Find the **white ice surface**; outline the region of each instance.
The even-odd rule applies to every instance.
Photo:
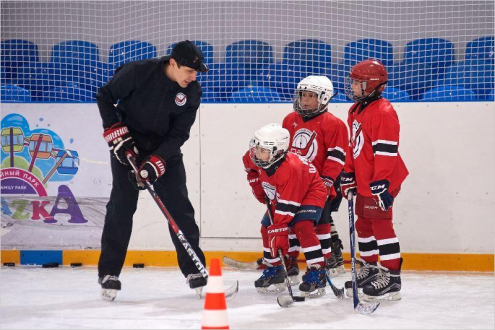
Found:
[[[141,269],[125,268],[120,277],[123,287],[113,304],[100,299],[95,267],[46,269],[29,267],[1,268],[1,305],[0,324],[2,329],[194,329],[200,329],[204,301],[198,299],[188,287],[182,275],[177,269],[159,268],[147,268]],[[395,302],[386,301],[370,316],[356,314],[352,307],[352,299],[337,300],[329,289],[324,297],[303,302],[286,309],[279,307],[276,301],[277,294],[261,295],[256,292],[252,282],[261,274],[257,271],[231,271],[223,269],[224,286],[232,284],[236,279],[240,280],[240,289],[236,298],[228,302],[228,317],[231,329],[456,329],[494,329],[495,295],[495,283],[493,273],[480,273],[403,272],[402,300]],[[340,288],[351,276],[347,273],[334,279],[334,284]]]

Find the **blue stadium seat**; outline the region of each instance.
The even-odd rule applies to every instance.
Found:
[[[300,67],[302,71],[306,72],[307,75],[314,74],[325,74],[331,65],[332,56],[331,58],[331,46],[328,44],[322,41],[314,39],[304,39],[289,43],[284,48],[283,63],[289,66]]]
[[[232,93],[243,87],[248,85],[250,82],[250,78],[246,75],[244,67],[240,65],[223,63],[219,63],[211,66],[209,71],[206,73],[198,73],[197,79],[201,86],[216,93],[216,96],[219,101],[228,102]]]
[[[417,39],[410,42],[405,46],[404,55],[404,64],[414,64],[419,63],[428,65],[439,69],[439,72],[443,72],[446,68],[450,67],[455,59],[454,56],[454,47],[453,43],[445,39],[439,38],[424,38],[420,39]]]
[[[260,86],[274,90],[278,93],[283,100],[292,100],[298,83],[304,78],[312,73],[301,71],[303,68],[297,66],[293,66],[282,63],[276,63],[278,64],[273,64],[266,67],[260,72],[257,82],[258,86]]]
[[[79,40],[67,40],[69,41],[64,41],[57,44],[52,47],[51,62],[58,63],[66,63],[82,65],[89,66],[94,66],[97,61],[99,61],[99,50],[96,44],[90,42]]]
[[[44,91],[42,100],[46,102],[90,102],[94,101],[93,93],[85,89],[74,87],[62,86],[64,87],[56,87],[47,91]]]
[[[263,103],[278,102],[282,102],[280,95],[276,92],[270,89],[261,87],[252,86],[245,88],[241,89],[233,93],[231,97],[230,102],[244,103]]]
[[[460,86],[438,86],[426,92],[421,99],[421,101],[476,101],[476,95],[471,90],[464,88]]]
[[[495,99],[495,90],[492,90],[488,96],[487,99],[489,101],[494,101]]]
[[[111,45],[109,53],[108,62],[116,68],[128,62],[133,61],[157,57],[157,51],[155,46],[148,42],[136,40],[128,40]]]
[[[14,84],[31,91],[31,97],[33,101],[42,101],[43,96],[43,92],[55,87],[64,86],[83,83],[83,79],[79,75],[81,68],[78,66],[60,63],[47,63],[42,62],[38,63],[33,63],[18,68],[16,73],[12,80]]]
[[[39,62],[38,46],[32,42],[26,40],[16,39],[10,39],[1,42],[0,46],[1,54],[1,65],[4,71],[4,77],[5,81],[9,80],[16,71],[18,67],[25,65],[30,63]]]
[[[339,103],[354,102],[350,100],[346,97],[346,96],[345,92],[341,91],[339,91],[337,95],[336,95],[331,99],[331,103]],[[334,94],[336,91],[337,90],[334,90]]]
[[[91,91],[95,94],[101,86],[108,82],[113,75],[116,67],[112,64],[98,61],[92,66],[81,66],[77,68],[78,70],[74,73],[79,77],[78,82],[81,86],[83,88]]]
[[[273,63],[273,53],[272,46],[265,42],[257,40],[240,40],[242,41],[234,42],[226,47],[225,63],[229,65],[238,65],[243,68],[250,79],[256,79],[256,76],[263,67]]]
[[[424,93],[438,84],[444,76],[444,73],[436,67],[425,63],[402,63],[389,73],[389,86],[397,88],[407,92],[410,96],[411,100],[419,100]]]
[[[206,88],[202,88],[203,94],[202,92],[201,102],[207,103],[211,103],[220,102],[222,101],[217,94],[214,89]]]
[[[193,43],[202,51],[204,59],[204,63],[205,63],[209,66],[211,66],[214,62],[214,57],[213,46],[207,42],[203,41],[195,40],[191,40],[192,44]],[[177,43],[172,43],[167,49],[167,55],[170,55],[172,49],[176,44]]]
[[[7,71],[4,65],[2,65],[4,64],[0,65],[0,84],[5,85],[6,85],[10,84],[11,78],[11,76],[10,75],[8,79],[7,76]]]
[[[393,48],[391,43],[382,40],[376,39],[361,39],[356,41],[348,43],[344,49],[344,65],[351,67],[361,61],[372,58],[380,60],[386,67],[393,65]]]
[[[409,101],[410,99],[410,95],[405,91],[392,87],[386,87],[382,94],[382,96],[392,102],[397,101]]]
[[[449,68],[440,84],[443,85],[447,85],[462,86],[475,92],[479,100],[486,100],[494,88],[494,65],[492,62],[481,60],[464,60],[456,63]]]
[[[17,86],[9,85],[3,85],[0,87],[1,101],[4,102],[30,102],[31,100],[30,92],[27,90],[23,88]]]
[[[466,59],[469,60],[478,59],[490,61],[493,63],[495,60],[495,45],[494,36],[489,36],[485,37],[479,38],[468,43],[466,49]]]

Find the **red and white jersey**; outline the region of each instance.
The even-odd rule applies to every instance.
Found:
[[[286,116],[283,122],[283,127],[289,130],[291,138],[290,144],[291,146],[290,151],[304,157],[312,162],[319,172],[321,176],[330,178],[335,181],[343,169],[349,142],[348,137],[348,131],[343,121],[328,112],[324,112],[316,117],[306,121],[296,112],[292,112]]]
[[[248,180],[252,185],[255,177],[255,171],[258,175],[259,179],[255,184],[260,184],[263,188],[266,194],[275,206],[273,210],[274,218],[274,224],[288,224],[293,218],[301,206],[306,205],[316,206],[322,208],[324,207],[327,196],[327,191],[315,167],[304,158],[292,153],[287,153],[284,160],[280,162],[278,169],[275,165],[266,170],[258,167],[252,162],[248,151],[243,157],[243,161],[245,169],[248,174]]]
[[[388,180],[390,183],[389,191],[393,191],[400,186],[407,176],[408,171],[398,151],[399,146],[400,126],[398,117],[396,112],[388,100],[383,98],[372,102],[362,111],[358,113],[359,107],[358,103],[354,104],[349,111],[348,118],[348,123],[351,133],[350,145],[347,160],[344,168],[346,172],[355,172],[358,193],[363,196],[372,196],[369,185],[372,182],[380,180]]]

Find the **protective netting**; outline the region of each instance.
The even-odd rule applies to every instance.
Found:
[[[203,102],[278,102],[291,100],[298,81],[309,75],[327,75],[340,93],[335,100],[345,100],[344,81],[352,65],[365,58],[377,58],[385,64],[390,75],[386,96],[393,100],[493,100],[494,78],[494,1],[205,1],[50,1],[1,1],[1,65],[2,101],[93,101],[97,89],[110,79],[116,67],[128,61],[167,55],[175,42],[187,39],[194,41],[201,47],[211,71],[198,77],[204,89]]]

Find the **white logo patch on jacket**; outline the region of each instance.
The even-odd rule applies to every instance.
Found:
[[[178,106],[182,106],[186,104],[187,98],[185,94],[181,92],[177,93],[175,98],[175,102]]]

